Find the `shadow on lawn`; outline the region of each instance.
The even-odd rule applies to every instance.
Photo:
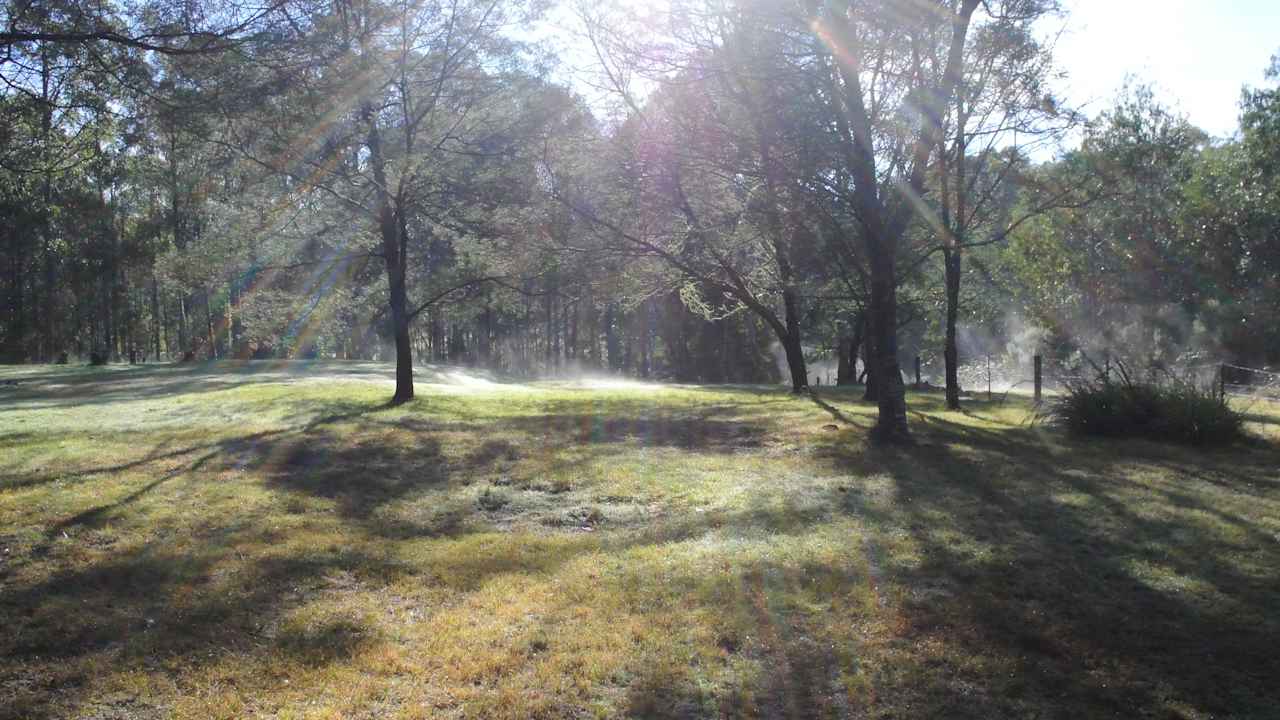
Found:
[[[0,690],[13,696],[8,717],[58,716],[60,707],[92,692],[92,663],[102,658],[119,668],[148,669],[159,659],[196,667],[230,653],[282,652],[316,665],[350,656],[370,635],[365,628],[341,624],[286,632],[272,629],[292,610],[306,604],[335,573],[357,574],[376,587],[420,571],[354,550],[334,547],[272,553],[246,561],[237,549],[246,545],[270,546],[286,540],[258,517],[211,517],[192,542],[190,527],[147,527],[148,542],[117,552],[94,553],[89,564],[55,572],[34,583],[7,582],[0,586],[0,614],[16,619],[0,646],[5,665],[26,675]],[[650,417],[560,413],[471,423],[426,421],[411,415],[385,414],[382,405],[342,402],[310,407],[310,418],[292,427],[181,447],[157,446],[136,461],[52,475],[35,474],[6,482],[9,489],[130,472],[152,475],[122,495],[52,524],[20,563],[63,563],[112,527],[128,527],[135,505],[176,484],[220,483],[227,473],[247,472],[292,495],[331,501],[335,512],[367,544],[415,537],[456,536],[471,532],[481,514],[473,504],[408,520],[385,518],[379,510],[398,499],[466,482],[519,459],[524,447],[557,452],[584,444],[598,454],[619,453],[627,442],[719,453],[759,443],[767,431],[766,425],[732,418],[730,406],[657,413]],[[515,571],[550,572],[579,554],[600,550],[598,539],[584,535],[580,542],[533,555],[476,557],[442,575],[424,576],[424,582],[458,583],[458,590],[474,590],[490,576]],[[706,533],[709,525],[695,523],[658,538],[640,532],[608,542],[611,551]],[[446,454],[440,433],[471,433],[486,437],[462,453]]]
[[[884,674],[879,692],[918,697],[928,705],[919,715],[948,717],[1150,715],[1179,716],[1179,706],[1219,716],[1260,716],[1274,710],[1274,679],[1280,676],[1280,582],[1274,572],[1280,561],[1276,539],[1251,522],[1204,502],[1195,472],[1233,476],[1246,467],[1260,477],[1280,465],[1280,453],[1266,446],[1209,454],[1140,443],[1071,443],[1032,429],[992,431],[963,425],[933,416],[917,424],[918,447],[856,454],[834,445],[828,450],[835,460],[856,473],[888,470],[898,493],[890,506],[850,492],[848,510],[889,528],[903,528],[918,544],[921,563],[889,568],[908,591],[902,614],[907,641],[943,643],[949,650],[936,666],[913,673]],[[1144,485],[1116,473],[1118,464],[1162,467],[1179,473],[1186,486]],[[1144,565],[1170,572],[1191,584],[1181,590],[1158,587],[1136,570]],[[1008,678],[966,668],[966,658],[992,658],[1013,671]],[[1141,507],[1143,498],[1179,509],[1175,514]],[[1244,555],[1254,572],[1233,562]]]
[[[1148,444],[1074,443],[1036,428],[980,429],[935,416],[914,415],[920,445],[907,451],[865,449],[844,433],[822,437],[821,456],[852,476],[847,487],[816,498],[775,497],[731,513],[691,514],[607,538],[585,537],[544,552],[454,558],[430,573],[355,549],[336,546],[266,554],[225,573],[245,543],[269,546],[284,539],[252,518],[218,518],[183,552],[158,541],[28,586],[6,584],[0,592],[0,615],[16,618],[0,655],[30,672],[10,716],[40,716],[53,694],[91,686],[80,661],[104,657],[125,668],[147,668],[157,657],[197,666],[226,654],[279,652],[313,666],[339,661],[369,642],[373,629],[340,617],[318,627],[289,628],[281,620],[349,574],[376,588],[408,575],[470,591],[496,575],[516,571],[551,572],[581,554],[685,541],[713,531],[798,535],[834,514],[851,512],[885,535],[905,532],[918,547],[919,562],[868,559],[872,578],[846,577],[836,568],[769,564],[735,570],[733,597],[755,621],[755,650],[772,671],[753,700],[767,717],[838,717],[835,657],[803,627],[804,609],[829,601],[820,589],[875,585],[882,570],[903,593],[886,666],[872,670],[876,695],[920,717],[1128,716],[1175,713],[1177,701],[1206,714],[1265,715],[1279,670],[1280,554],[1275,539],[1251,522],[1204,500],[1203,491],[1247,493],[1235,485],[1276,468],[1280,454],[1268,445],[1209,455]],[[464,423],[384,415],[379,406],[334,402],[293,428],[174,450],[159,447],[139,462],[84,473],[117,472],[163,461],[180,465],[121,498],[51,526],[48,536],[105,526],[141,498],[183,475],[197,482],[229,470],[253,470],[271,486],[305,498],[325,498],[364,542],[467,534],[479,512],[472,504],[413,521],[383,519],[380,509],[399,499],[468,481],[521,458],[524,447],[559,452],[584,445],[597,458],[632,442],[697,451],[731,452],[766,440],[778,428],[729,404],[678,411],[630,408],[624,416],[565,412]],[[729,694],[716,709],[690,669],[639,666],[625,698],[632,716],[675,718],[738,714],[746,698]],[[1156,588],[1133,573],[1137,562],[1163,567],[1208,588],[1208,597]],[[1115,472],[1119,463],[1164,467],[1186,479],[1186,487],[1144,486]],[[682,582],[688,601],[716,608],[720,598],[699,595],[705,576],[637,578],[635,588]],[[888,499],[862,492],[859,478],[891,477],[895,494]],[[450,455],[442,433],[476,433],[467,451]],[[1144,493],[1179,512],[1164,516],[1132,505]],[[812,400],[842,423],[855,424],[823,394]],[[1250,574],[1231,561],[1244,553],[1261,573]],[[725,654],[738,653],[744,638],[724,637]],[[935,647],[945,651],[923,656],[910,648]],[[804,602],[775,606],[791,596]]]
[[[70,366],[15,378],[17,385],[0,393],[0,413],[29,410],[109,405],[120,402],[163,399],[227,390],[250,384],[285,384],[313,378],[336,380],[393,380],[393,366],[371,362],[247,361],[225,360],[182,364],[149,364],[125,367],[89,368]],[[436,370],[425,368],[419,370],[427,381]]]
[[[259,379],[246,372],[211,372],[205,364],[187,365],[148,365],[94,372],[54,371],[25,377],[20,380],[18,386],[0,396],[0,413],[26,410],[107,405],[124,401],[158,399],[223,390],[243,385],[247,378],[258,381],[280,381],[280,377],[262,374]]]

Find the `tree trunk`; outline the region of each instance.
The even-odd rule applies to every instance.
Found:
[[[388,263],[390,299],[389,299],[393,325],[396,354],[396,385],[391,404],[401,404],[413,399],[414,395],[413,366],[406,290],[403,266],[399,264],[394,268]]]
[[[837,367],[836,386],[843,386],[850,383],[850,375],[852,371],[850,367],[850,359],[852,344],[852,339],[847,335],[841,334],[838,339],[836,348],[837,358]]]
[[[961,274],[961,254],[959,249],[944,249],[946,304],[946,319],[944,352],[945,366],[945,391],[947,407],[952,410],[960,410],[960,389],[958,379],[958,353],[956,332]]]
[[[605,350],[608,366],[612,371],[617,372],[623,370],[623,356],[620,346],[617,325],[621,322],[618,316],[616,303],[611,301],[606,305],[604,318],[605,332]]]
[[[152,336],[153,358],[158,362],[161,356],[161,327],[162,323],[160,315],[160,306],[158,288],[158,284],[155,275],[153,266],[151,277],[150,299],[152,327]]]
[[[859,350],[864,343],[865,331],[865,314],[860,310],[856,315],[852,327],[851,334],[843,338],[840,350],[840,365],[841,369],[838,373],[837,380],[837,385],[850,385],[858,383],[858,364]]]
[[[808,389],[808,383],[807,370],[803,353],[797,297],[791,289],[785,289],[783,294],[786,328],[786,332],[782,340],[787,360],[792,383],[792,394],[800,394]]]
[[[483,367],[489,368],[493,366],[491,349],[492,327],[492,310],[489,295],[486,291],[484,308],[482,313],[478,337],[478,348],[480,363]]]
[[[52,161],[47,157],[43,157],[40,222],[42,243],[45,299],[42,309],[43,329],[39,356],[40,362],[52,362],[57,356],[57,343],[53,337],[55,329],[56,301],[55,273],[53,259],[51,204],[52,200]],[[42,105],[41,122],[41,147],[47,152],[51,145],[50,141],[55,100],[51,94],[52,72],[48,55],[42,47],[41,56]]]
[[[640,355],[639,360],[639,376],[648,380],[651,370],[651,355],[650,351],[651,333],[650,329],[653,299],[651,297],[638,307],[639,316],[638,320],[639,328],[638,338]]]
[[[864,393],[863,400],[867,402],[876,402],[878,399],[877,390],[877,386],[874,379],[875,371],[873,360],[875,356],[872,346],[873,339],[869,333],[863,340],[863,349],[864,367],[862,375],[862,379],[864,384]]]
[[[215,341],[214,325],[208,290],[203,290],[203,302],[205,311],[206,329],[206,336],[208,348],[208,359],[212,360],[217,359],[217,349]]]
[[[799,335],[788,333],[783,343],[792,384],[792,394],[801,394],[808,389],[807,372]]]
[[[409,325],[410,321],[407,298],[405,252],[406,239],[402,231],[402,220],[393,208],[391,196],[388,189],[382,145],[376,114],[371,108],[364,108],[369,126],[367,144],[377,192],[378,221],[383,255],[388,277],[389,301],[396,353],[396,385],[391,404],[402,404],[414,398],[412,351]]]
[[[872,354],[868,357],[871,374],[869,384],[874,381],[878,415],[877,422],[871,433],[872,442],[883,444],[910,442],[910,436],[907,423],[905,390],[898,359],[896,279],[894,244],[882,237],[869,239],[871,265],[870,330]]]

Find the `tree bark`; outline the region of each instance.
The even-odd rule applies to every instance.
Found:
[[[843,386],[849,384],[852,371],[850,367],[850,357],[852,345],[852,337],[843,334],[838,337],[836,352],[837,352],[837,367],[836,386]]]
[[[898,358],[895,243],[888,242],[885,238],[877,238],[869,242],[871,264],[870,329],[872,354],[869,358],[871,373],[869,385],[874,381],[878,415],[877,423],[870,434],[874,443],[887,444],[909,442],[910,438],[907,422],[905,390]]]
[[[860,310],[855,316],[850,335],[843,337],[840,349],[840,369],[837,378],[837,385],[849,385],[856,384],[859,378],[857,361],[859,356],[859,350],[863,345],[865,333],[865,314]]]
[[[808,389],[807,369],[803,352],[798,306],[798,302],[794,292],[788,288],[783,293],[786,328],[786,332],[782,339],[792,383],[792,394],[801,394]]]
[[[387,182],[381,136],[375,111],[366,107],[368,128],[367,144],[370,154],[370,164],[374,175],[382,250],[388,277],[389,301],[396,353],[396,385],[391,404],[402,404],[414,398],[413,369],[406,282],[405,241],[402,230],[403,222],[392,206],[392,199]]]
[[[872,346],[873,339],[869,333],[864,339],[863,344],[864,369],[862,375],[864,386],[864,392],[863,401],[868,402],[874,402],[878,401],[877,386],[875,379],[875,375],[877,371],[872,360],[875,356]]]
[[[620,347],[617,325],[621,323],[616,303],[611,301],[606,305],[604,318],[605,332],[605,350],[608,366],[612,371],[617,372],[623,370],[623,354]]]
[[[42,171],[40,225],[43,261],[45,299],[42,309],[43,329],[39,355],[40,362],[52,362],[57,356],[57,343],[53,336],[55,331],[56,299],[55,272],[53,262],[52,223],[51,213],[52,195],[52,161],[45,156]],[[41,48],[42,109],[41,118],[41,145],[46,151],[50,146],[54,101],[51,88],[52,77],[48,54]]]
[[[957,249],[944,249],[945,282],[946,290],[946,318],[944,356],[945,366],[946,404],[949,409],[960,410],[960,389],[958,379],[957,323],[961,272],[961,251]]]

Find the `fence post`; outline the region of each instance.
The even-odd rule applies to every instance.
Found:
[[[988,402],[992,401],[993,398],[992,389],[991,356],[988,353],[987,358],[988,391]]]
[[[1042,357],[1038,354],[1034,356],[1034,399],[1036,403],[1040,403],[1042,399]]]
[[[916,355],[914,359],[915,381],[915,386],[918,391],[922,386],[921,375],[921,363],[920,356]]]
[[[1225,364],[1220,364],[1219,369],[1218,385],[1220,399],[1225,402],[1226,368]]]

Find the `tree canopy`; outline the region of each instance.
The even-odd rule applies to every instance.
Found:
[[[0,13],[0,354],[4,362],[127,361],[328,357],[396,360],[398,402],[410,399],[414,362],[466,363],[520,375],[597,371],[688,382],[788,382],[797,393],[818,381],[865,382],[880,411],[877,439],[907,442],[904,367],[919,356],[958,408],[965,363],[1025,339],[1013,325],[1036,327],[1034,351],[1065,362],[1084,353],[1115,352],[1168,365],[1199,356],[1258,368],[1280,363],[1280,60],[1274,61],[1265,87],[1241,89],[1239,133],[1214,140],[1137,83],[1094,118],[1055,96],[1053,42],[1038,23],[1063,12],[1051,1],[677,0],[639,16],[635,4],[566,6],[553,13],[539,0],[216,2],[5,3]],[[591,74],[576,77],[551,63],[531,27],[550,18],[575,26]]]

